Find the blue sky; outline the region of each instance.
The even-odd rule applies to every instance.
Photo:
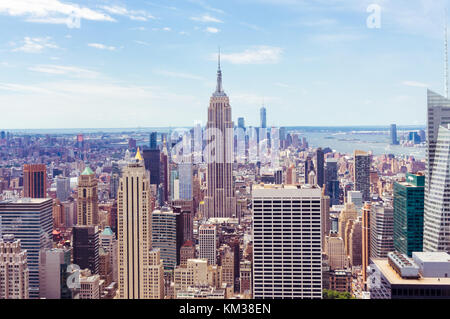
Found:
[[[268,125],[330,126],[355,125],[420,125],[426,122],[426,87],[443,94],[444,70],[443,36],[445,8],[448,2],[439,0],[255,0],[114,1],[100,0],[71,1],[58,0],[0,0],[0,129],[183,126],[190,126],[199,121],[205,124],[210,96],[215,88],[217,47],[221,46],[224,87],[231,100],[234,120],[242,116],[248,125],[258,125],[260,105],[266,103]],[[375,30],[367,27],[368,7],[371,3],[381,6],[381,27]]]

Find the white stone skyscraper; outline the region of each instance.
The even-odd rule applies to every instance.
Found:
[[[208,154],[207,163],[207,192],[205,200],[206,210],[206,217],[231,217],[236,215],[236,201],[233,182],[233,173],[232,169],[234,160],[233,149],[234,143],[232,115],[229,99],[222,87],[222,74],[220,66],[220,54],[217,75],[217,85],[216,90],[210,99],[210,105],[208,109],[208,120],[206,130],[208,149],[205,153]]]
[[[427,94],[428,113],[427,111],[427,127],[428,133],[426,159],[425,198],[424,223],[424,231],[423,250],[427,252],[442,251],[450,252],[450,126],[450,100],[449,100],[429,90]]]
[[[21,240],[15,240],[13,235],[8,234],[3,236],[3,238],[0,237],[0,299],[29,299],[29,273],[27,261],[27,251],[21,248]]]
[[[123,171],[120,179],[118,193],[118,269],[119,299],[158,299],[162,298],[160,285],[163,274],[161,261],[157,252],[152,249],[152,229],[151,225],[152,221],[151,217],[152,205],[149,174],[145,169],[143,161],[139,151],[136,156],[136,162],[128,165]],[[159,270],[155,275],[155,269]]]

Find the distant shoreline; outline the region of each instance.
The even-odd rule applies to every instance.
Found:
[[[0,129],[0,131],[5,131],[20,135],[25,134],[74,134],[117,133],[143,133],[155,131],[164,133],[178,128],[185,129],[189,129],[194,126],[173,126],[167,127],[147,127],[125,128],[56,128],[44,129],[46,128],[38,129]],[[366,132],[370,131],[377,132],[385,132],[390,130],[390,126],[282,126],[288,131],[311,132],[320,132],[324,133],[329,132],[346,132],[359,131]],[[401,125],[397,126],[397,131],[403,131],[426,130],[426,125],[408,125],[402,126]]]

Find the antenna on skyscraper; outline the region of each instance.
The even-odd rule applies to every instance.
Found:
[[[445,87],[445,96],[448,100],[449,85],[448,74],[448,28],[448,19],[447,17],[448,11],[446,7],[445,14],[445,32],[444,30],[445,38],[444,44],[445,50],[444,73],[445,79],[444,83]]]
[[[221,68],[221,53],[220,46],[218,46],[218,70],[222,69]]]

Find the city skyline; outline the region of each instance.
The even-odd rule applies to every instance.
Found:
[[[37,2],[27,6],[28,1],[5,1],[0,5],[1,29],[14,29],[0,46],[0,104],[10,106],[3,110],[0,125],[4,129],[37,129],[71,127],[84,128],[192,126],[197,122],[206,123],[205,102],[214,89],[213,71],[219,44],[222,49],[222,63],[236,123],[237,117],[244,117],[247,125],[258,126],[260,106],[266,105],[268,126],[342,126],[365,125],[424,125],[426,120],[424,91],[427,87],[438,93],[443,92],[443,41],[444,17],[442,13],[446,1],[421,2],[391,1],[335,1],[325,4],[315,1],[289,1],[253,0],[221,2],[185,1],[169,1],[164,5],[150,2],[128,4],[118,1],[91,1],[75,3],[54,0],[45,5]],[[381,5],[381,28],[368,28],[366,21],[370,14],[367,10],[370,4]],[[325,112],[330,115],[325,118],[320,116]],[[244,15],[250,9],[253,15]],[[267,10],[272,13],[268,21]],[[167,112],[172,114],[169,122]]]

